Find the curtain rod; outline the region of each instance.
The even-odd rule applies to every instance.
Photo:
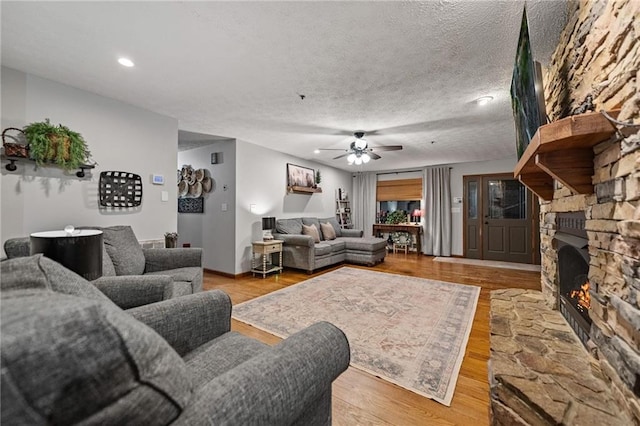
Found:
[[[424,170],[422,169],[418,170],[409,170],[405,171],[389,172],[376,173],[377,176],[382,175],[393,174],[406,173],[421,172]],[[449,167],[450,171],[453,167]]]
[[[422,172],[422,170],[408,170],[406,171],[390,172],[376,173],[377,176],[381,175],[392,174],[408,173],[417,172]]]

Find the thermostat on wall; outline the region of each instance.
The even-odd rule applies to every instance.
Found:
[[[156,185],[164,185],[165,181],[164,182],[164,177],[163,175],[159,175],[153,174],[152,177],[152,183]]]

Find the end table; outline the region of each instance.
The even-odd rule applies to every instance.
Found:
[[[269,273],[274,272],[280,272],[283,270],[282,263],[282,251],[283,241],[279,240],[268,240],[266,241],[256,241],[252,242],[252,268],[251,270],[254,277],[256,273],[262,274],[263,278]],[[273,253],[277,253],[279,254],[278,258],[279,260],[277,265],[272,263]]]
[[[102,276],[103,247],[103,232],[99,230],[88,230],[78,230],[68,233],[64,231],[48,231],[32,233],[30,236],[30,251],[31,255],[42,253],[47,257],[59,263],[90,281],[98,278]]]

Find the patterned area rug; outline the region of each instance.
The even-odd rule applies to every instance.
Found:
[[[286,337],[320,320],[332,322],[345,332],[351,347],[351,365],[448,406],[450,405],[472,324],[480,291],[479,287],[444,282],[353,268],[344,267],[233,307],[233,318],[280,337]]]

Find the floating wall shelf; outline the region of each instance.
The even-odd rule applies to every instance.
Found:
[[[576,194],[593,194],[592,177],[594,173],[593,160],[593,146],[610,138],[616,133],[617,129],[603,114],[596,112],[567,117],[546,125],[540,126],[514,169],[514,176],[543,200],[549,200],[553,199],[554,189],[553,180],[556,179]],[[619,110],[608,112],[611,117],[617,117]]]
[[[315,188],[306,187],[300,186],[287,186],[288,192],[294,193],[309,194],[318,193],[322,193],[322,188],[319,187]]]
[[[30,158],[5,156],[3,154],[2,159],[8,161],[8,164],[5,165],[6,170],[12,172],[17,170],[16,162],[21,162],[19,161],[26,162],[35,163],[35,160],[29,159]],[[86,174],[84,170],[89,170],[95,168],[95,165],[83,164],[77,167],[80,170],[75,173],[78,178],[84,178]],[[49,165],[56,166],[54,162]]]

